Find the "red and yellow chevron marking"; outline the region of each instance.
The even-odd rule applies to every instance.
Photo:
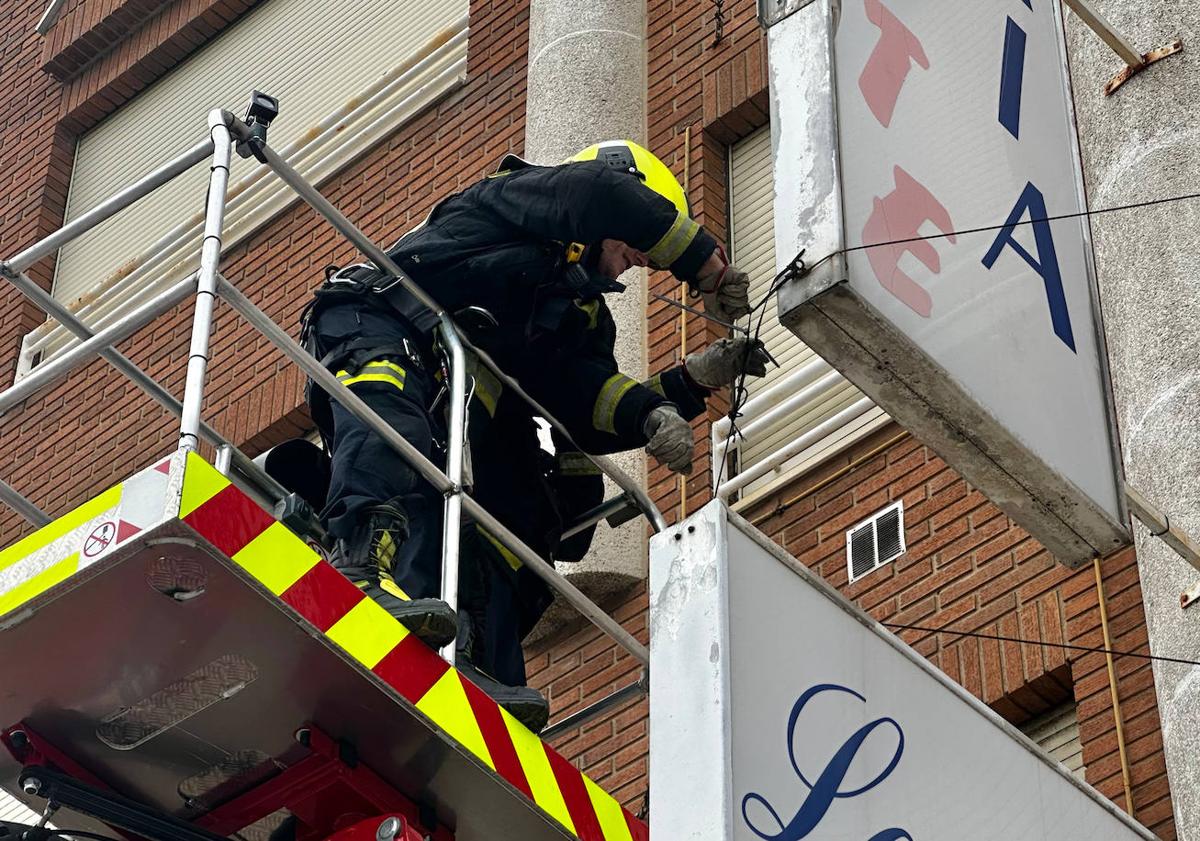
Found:
[[[648,829],[644,824],[427,647],[298,538],[266,513],[197,455],[188,454],[179,517],[350,655],[380,678],[481,761],[582,841],[648,841]]]

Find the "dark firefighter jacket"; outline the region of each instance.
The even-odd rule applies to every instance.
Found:
[[[551,167],[525,166],[491,176],[437,204],[424,224],[404,237],[388,252],[413,279],[453,315],[468,306],[484,307],[500,322],[494,328],[469,329],[470,337],[570,428],[581,448],[596,453],[616,452],[645,444],[642,428],[649,411],[667,401],[676,403],[686,418],[700,413],[707,390],[689,383],[681,367],[643,385],[619,373],[613,353],[617,329],[600,293],[620,286],[591,273],[589,289],[567,283],[566,243],[596,245],[605,238],[617,239],[648,254],[654,265],[668,267],[678,279],[690,284],[718,244],[700,226],[638,180],[597,160]],[[390,300],[421,332],[431,332],[435,322],[430,312],[403,294]]]

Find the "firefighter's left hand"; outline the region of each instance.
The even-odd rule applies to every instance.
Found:
[[[731,323],[751,312],[748,297],[750,279],[749,275],[732,264],[728,264],[713,278],[700,283],[701,296],[707,313],[724,322]]]
[[[694,446],[692,429],[690,425],[678,412],[673,405],[665,404],[654,408],[647,417],[644,426],[644,433],[649,439],[645,450],[676,473],[690,474],[692,467],[692,459]]]
[[[765,376],[767,363],[771,361],[761,341],[744,336],[723,338],[714,342],[702,351],[688,355],[683,362],[687,373],[699,385],[713,389],[728,386],[742,373],[755,377]]]

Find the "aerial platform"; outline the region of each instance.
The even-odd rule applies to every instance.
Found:
[[[39,812],[46,800],[25,794],[33,765],[50,764],[62,773],[215,835],[253,837],[250,826],[273,827],[285,807],[302,822],[314,818],[311,792],[344,786],[346,802],[363,801],[362,815],[401,809],[387,800],[393,790],[420,808],[412,819],[434,838],[629,841],[649,838],[646,826],[442,660],[198,455],[181,451],[95,498],[0,553],[0,655],[6,683],[0,695],[0,785]],[[112,827],[65,806],[53,817],[56,826],[113,834]]]

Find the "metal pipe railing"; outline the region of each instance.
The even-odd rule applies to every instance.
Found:
[[[196,287],[195,278],[188,278],[178,283],[108,327],[37,369],[8,389],[0,393],[0,416],[42,390],[51,386],[99,354],[106,348],[124,340],[158,317],[174,308],[191,294]]]
[[[51,518],[18,491],[6,482],[0,478],[0,501],[8,506],[38,528],[44,527],[51,522]]]
[[[396,450],[423,477],[441,492],[448,493],[454,484],[428,459],[288,335],[227,279],[222,279],[219,291],[221,298],[258,330],[287,357],[297,364],[313,381]],[[585,617],[615,640],[642,663],[648,665],[648,651],[641,643],[516,536],[470,497],[459,494],[463,508],[483,528],[515,554],[534,573]]]
[[[562,719],[549,725],[540,735],[543,740],[548,742],[562,734],[578,728],[605,713],[628,702],[645,696],[649,690],[649,674],[644,670],[640,678],[636,681],[618,690],[590,705],[566,716]]]
[[[7,265],[15,272],[21,272],[39,260],[54,253],[65,244],[102,223],[209,156],[214,149],[211,138],[202,142],[113,196],[10,259]]]
[[[200,267],[197,278],[197,288],[180,430],[180,448],[191,450],[198,449],[200,420],[208,360],[209,346],[218,280],[217,274],[222,252],[222,234],[232,152],[232,138],[227,124],[233,118],[230,113],[217,109],[209,113],[208,122],[213,150],[213,158],[205,207],[205,225],[202,243]]]

